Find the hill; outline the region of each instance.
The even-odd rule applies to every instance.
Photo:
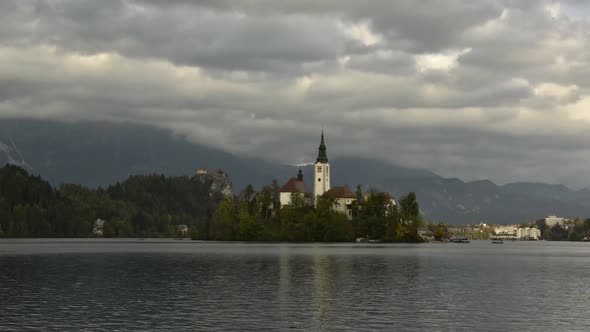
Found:
[[[90,189],[79,185],[69,184],[54,188],[39,176],[33,176],[21,167],[9,165],[0,168],[0,237],[88,237],[93,235],[93,222],[98,219],[106,219],[104,235],[108,237],[174,237],[178,225],[196,226],[212,214],[224,197],[224,184],[212,176],[192,177],[166,177],[162,175],[140,175],[131,177],[105,189]]]

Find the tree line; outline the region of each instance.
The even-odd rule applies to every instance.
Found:
[[[211,191],[211,183],[187,177],[168,177],[161,175],[136,175],[106,188],[93,189],[74,184],[65,184],[55,188],[39,176],[31,175],[24,169],[9,164],[0,169],[0,237],[92,237],[94,220],[100,219],[105,220],[102,237],[177,237],[177,225],[188,225],[193,239],[241,241],[354,241],[357,237],[388,242],[421,242],[417,229],[422,225],[416,194],[411,193],[401,198],[397,205],[391,204],[390,197],[387,193],[374,193],[365,196],[358,187],[357,200],[352,207],[352,220],[342,213],[333,210],[334,200],[325,196],[320,197],[315,207],[310,204],[310,198],[292,194],[291,204],[281,207],[279,186],[276,180],[257,191],[249,184],[238,196],[224,197],[221,193]]]
[[[387,242],[421,242],[418,230],[422,223],[415,193],[410,193],[400,199],[398,204],[392,204],[388,193],[372,193],[365,197],[359,187],[357,191],[357,200],[352,206],[352,220],[348,218],[345,214],[334,210],[335,200],[325,195],[318,198],[314,208],[311,203],[311,197],[295,193],[291,195],[291,203],[280,207],[280,195],[278,183],[274,181],[257,192],[250,184],[236,198],[226,198],[209,218],[192,232],[192,238],[201,240],[256,241],[350,242],[358,238]]]
[[[372,193],[365,196],[360,187],[356,188],[357,200],[352,206],[352,221],[345,215],[333,210],[334,200],[328,197],[320,197],[315,208],[311,206],[310,198],[293,195],[290,204],[280,208],[279,186],[276,180],[257,191],[249,185],[236,197],[225,197],[219,192],[211,191],[211,183],[207,181],[197,181],[190,177],[168,177],[161,175],[136,175],[106,188],[91,189],[77,184],[65,184],[55,188],[39,176],[31,175],[24,169],[10,164],[0,169],[0,237],[93,237],[93,222],[99,218],[104,220],[103,237],[174,237],[178,235],[178,225],[188,225],[193,239],[209,240],[268,241],[354,241],[357,237],[386,242],[421,242],[418,228],[428,229],[436,240],[443,240],[449,237],[448,227],[443,224],[427,224],[422,221],[416,196],[413,192],[401,197],[396,205],[390,204],[390,196],[386,193]],[[575,219],[563,225],[558,224],[548,228],[542,220],[526,226],[535,226],[541,230],[543,239],[553,241],[573,241],[590,240],[590,219]]]

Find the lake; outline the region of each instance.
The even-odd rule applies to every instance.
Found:
[[[590,327],[590,243],[509,242],[499,245],[484,241],[474,241],[469,244],[279,244],[233,243],[163,240],[83,240],[0,240],[0,331],[158,331],[258,331],[263,330],[308,331],[587,331]]]

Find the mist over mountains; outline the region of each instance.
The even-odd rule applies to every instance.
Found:
[[[39,174],[54,185],[65,183],[77,183],[92,187],[104,186],[126,179],[129,175],[160,173],[168,175],[193,175],[197,168],[222,169],[228,173],[236,191],[249,184],[259,187],[276,179],[282,183],[297,173],[297,167],[276,164],[258,159],[232,155],[222,151],[191,143],[166,131],[139,125],[85,122],[81,123],[66,123],[26,120],[2,120],[0,124],[0,164],[12,163],[29,169],[32,173]],[[444,178],[427,170],[405,168],[382,161],[351,157],[331,158],[333,186],[348,184],[351,188],[361,183],[365,190],[375,189],[387,191],[398,197],[410,191],[417,192],[422,212],[428,220],[450,223],[515,223],[534,220],[548,214],[556,214],[567,217],[590,217],[590,190],[573,190],[562,185],[535,183],[513,183],[499,186],[487,180],[468,182],[451,178]],[[312,168],[308,165],[304,170],[307,181],[311,181]],[[315,150],[316,146],[306,147]]]

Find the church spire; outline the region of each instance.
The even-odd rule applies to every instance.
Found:
[[[324,140],[324,133],[322,129],[321,138],[321,143],[320,143],[318,156],[316,162],[321,163],[328,163],[328,160],[326,152],[326,146]]]

